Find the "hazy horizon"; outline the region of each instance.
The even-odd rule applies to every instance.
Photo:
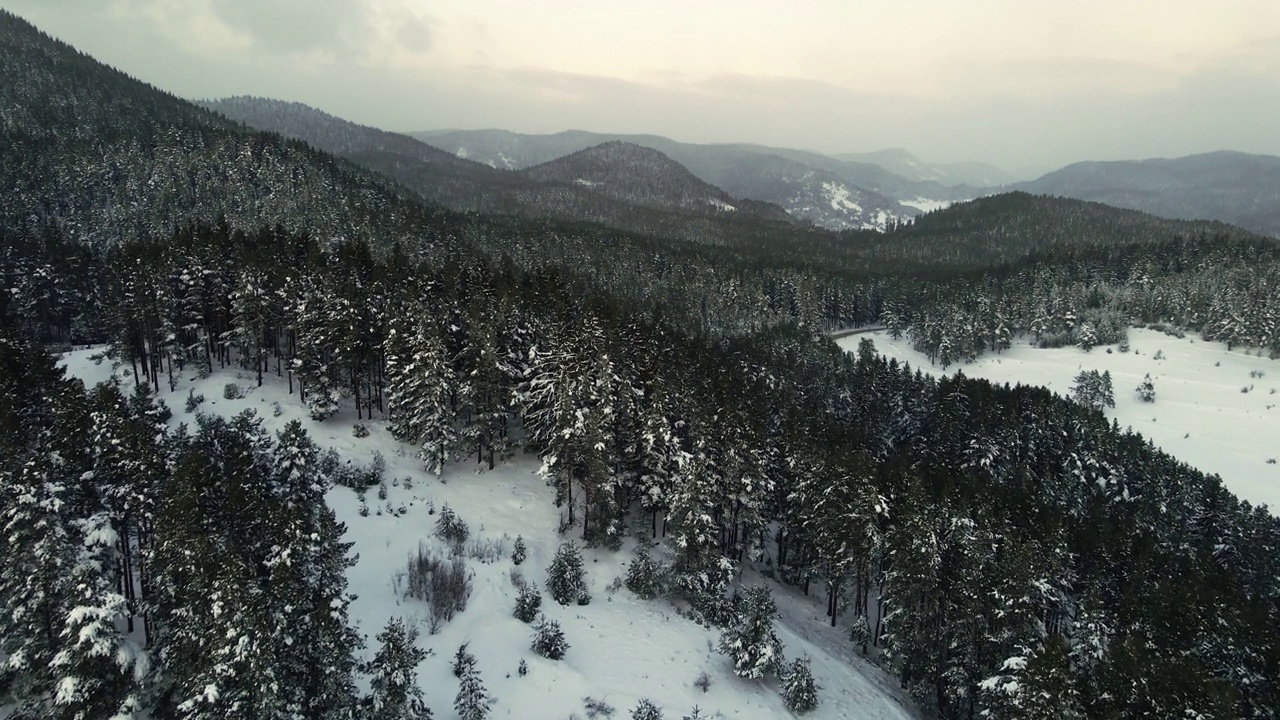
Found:
[[[917,0],[893,3],[815,1],[786,4],[754,0],[628,4],[565,0],[534,3],[497,0],[0,0],[1,6],[106,63],[182,97],[262,96],[304,103],[352,121],[395,131],[498,128],[530,134],[579,129],[605,133],[650,133],[688,142],[745,142],[837,153],[902,148],[928,162],[986,161],[1013,173],[1049,169],[1075,161],[1171,157],[1225,149],[1279,155],[1280,140],[1271,120],[1280,116],[1280,3],[1230,0],[1201,8],[1146,0],[1061,2]]]

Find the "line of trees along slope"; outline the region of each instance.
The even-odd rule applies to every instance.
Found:
[[[71,594],[32,592],[32,584],[85,572],[82,588],[102,588],[93,618],[138,619],[160,675],[117,666],[110,688],[84,686],[91,707],[150,705],[162,716],[236,716],[244,702],[271,713],[313,682],[275,654],[282,594],[308,588],[272,577],[268,549],[291,541],[265,522],[282,503],[302,507],[299,523],[324,523],[319,498],[291,499],[276,478],[282,439],[261,438],[248,419],[206,422],[191,435],[161,439],[148,398],[102,400],[102,428],[136,428],[128,443],[154,475],[84,445],[94,432],[80,399],[30,341],[105,340],[154,388],[178,368],[234,364],[284,376],[316,418],[352,402],[361,416],[384,416],[431,470],[460,457],[491,467],[522,446],[541,454],[568,524],[589,541],[611,546],[628,527],[646,527],[672,544],[678,591],[711,622],[726,621],[735,571],[750,563],[828,599],[830,621],[869,625],[868,639],[921,704],[947,718],[1102,717],[1270,718],[1280,703],[1278,521],[1091,411],[1037,389],[999,387],[962,377],[936,381],[863,350],[851,357],[817,335],[821,328],[886,320],[964,357],[1021,332],[1069,334],[1094,310],[1119,318],[1173,321],[1261,345],[1275,329],[1276,244],[1223,227],[1155,221],[1094,205],[1016,195],[980,200],[884,235],[746,234],[732,242],[690,243],[572,223],[456,215],[428,207],[315,151],[242,130],[208,130],[200,111],[113,73],[1,13],[5,67],[17,81],[2,86],[6,156],[0,232],[6,322],[0,412],[5,431],[3,601],[10,602],[1,631],[5,690],[31,718],[61,713],[58,653],[69,652]],[[220,140],[186,156],[131,154],[127,172],[111,174],[116,150],[183,126],[185,116]],[[173,165],[226,175],[214,191],[172,196],[139,180]],[[227,621],[194,613],[233,593],[247,644],[217,645],[194,629]],[[341,534],[332,528],[314,557],[340,595]],[[217,509],[218,529],[182,523],[189,502]],[[138,477],[119,509],[101,478]],[[350,648],[338,622],[315,648]],[[337,650],[314,661],[346,678],[344,654]],[[327,695],[336,709],[355,703],[343,680]],[[334,182],[270,184],[318,173]],[[226,694],[199,695],[216,674]],[[75,178],[102,178],[82,197]],[[232,549],[219,538],[243,536],[254,540]],[[55,118],[58,97],[78,109]],[[216,482],[190,487],[216,467]]]

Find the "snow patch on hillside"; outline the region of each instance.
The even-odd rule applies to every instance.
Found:
[[[909,200],[899,200],[899,204],[925,212],[943,209],[953,204],[953,201],[941,200],[934,200],[921,197],[917,197]]]
[[[737,207],[718,199],[714,198],[710,198],[706,201],[719,211],[736,211]]]
[[[1066,396],[1080,370],[1109,371],[1113,377],[1116,408],[1106,410],[1106,415],[1147,438],[1164,451],[1206,473],[1217,473],[1229,490],[1253,504],[1267,504],[1274,513],[1280,508],[1280,363],[1190,336],[1180,339],[1149,329],[1130,329],[1131,353],[1122,353],[1115,347],[1099,346],[1087,353],[1077,348],[1038,349],[1023,340],[1001,354],[987,354],[970,364],[950,366],[947,371],[1001,383],[1039,385]],[[912,349],[906,337],[894,341],[885,331],[845,337],[837,341],[845,350],[854,351],[863,337],[873,340],[879,353],[935,374],[943,372],[924,355]],[[1142,402],[1134,390],[1149,372],[1157,392],[1154,403]]]
[[[822,190],[830,205],[832,210],[848,210],[860,214],[864,209],[854,199],[847,185],[828,181],[822,184]]]

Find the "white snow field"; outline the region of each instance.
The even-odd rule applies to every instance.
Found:
[[[950,365],[946,373],[962,372],[967,376],[1003,383],[1043,386],[1061,395],[1068,396],[1075,377],[1081,370],[1111,371],[1117,407],[1105,410],[1107,416],[1139,433],[1169,454],[1206,473],[1217,473],[1231,492],[1255,505],[1266,504],[1273,513],[1280,509],[1280,363],[1239,350],[1228,350],[1224,343],[1208,342],[1189,334],[1183,340],[1150,329],[1130,329],[1131,353],[1122,353],[1114,346],[1098,346],[1087,352],[1075,347],[1040,349],[1023,340],[1001,354],[987,353],[971,364]],[[943,372],[922,354],[912,349],[906,337],[894,341],[885,330],[843,337],[837,341],[844,350],[855,351],[861,338],[873,339],[878,352],[936,375]],[[1148,372],[1157,393],[1154,403],[1141,402],[1134,390]]]
[[[360,559],[349,572],[349,591],[359,596],[350,609],[352,621],[367,639],[360,657],[369,658],[377,650],[374,637],[394,615],[415,621],[421,630],[419,645],[433,652],[418,668],[418,679],[437,720],[454,719],[453,702],[459,686],[451,671],[452,656],[462,643],[468,643],[486,687],[496,698],[490,717],[557,720],[586,717],[583,699],[591,696],[616,707],[615,720],[628,720],[639,698],[648,698],[663,708],[664,718],[678,720],[697,706],[709,717],[756,719],[791,717],[777,692],[777,680],[749,681],[733,676],[729,659],[715,651],[719,635],[677,614],[668,600],[640,601],[624,587],[611,593],[607,587],[624,574],[637,540],[629,537],[621,551],[583,550],[592,599],[588,606],[558,606],[545,591],[546,569],[561,539],[552,491],[536,473],[539,464],[535,456],[520,456],[490,472],[477,473],[469,462],[451,466],[440,479],[423,472],[410,447],[392,439],[382,420],[366,421],[369,437],[353,437],[354,414],[349,408],[320,424],[310,420],[296,396],[289,396],[284,380],[269,375],[260,389],[251,373],[227,369],[204,379],[184,376],[173,393],[162,387],[159,393],[174,414],[171,424],[195,421],[183,408],[189,388],[207,398],[198,411],[230,416],[252,407],[272,434],[297,418],[321,449],[332,448],[355,463],[365,464],[379,451],[385,456],[388,499],[379,501],[377,487],[367,491],[368,516],[361,516],[356,492],[337,486],[326,496]],[[807,654],[820,689],[820,705],[805,718],[853,720],[908,720],[920,717],[893,678],[861,659],[846,638],[846,628],[829,628],[820,591],[807,598],[797,591],[748,573],[743,582],[770,584],[782,616],[777,628],[788,659]],[[468,558],[475,585],[466,609],[429,636],[424,605],[401,596],[396,579],[420,541],[435,542],[431,535],[437,516],[428,512],[447,503],[470,526],[472,539],[506,542],[500,559],[488,565]],[[562,624],[570,649],[562,661],[546,660],[529,650],[532,628],[511,616],[517,591],[512,581],[511,540],[522,534],[529,552],[519,571],[543,590],[543,613]],[[94,363],[95,349],[70,352],[61,359],[70,374],[92,384],[111,377],[110,361]],[[237,381],[245,396],[239,400],[224,400],[223,387]],[[692,684],[703,671],[712,679],[706,693]],[[115,371],[128,390],[134,382],[127,366]],[[528,662],[527,677],[516,674],[521,658]],[[404,504],[408,511],[401,517],[387,511]]]

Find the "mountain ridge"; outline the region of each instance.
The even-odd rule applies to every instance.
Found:
[[[779,204],[794,216],[829,229],[883,229],[920,213],[920,206],[933,207],[980,194],[975,188],[945,188],[937,183],[917,183],[895,175],[872,163],[850,163],[816,153],[740,143],[691,144],[652,134],[611,134],[572,130],[542,135],[518,133],[509,130],[429,131],[409,134],[445,151],[497,167],[524,169],[613,139],[653,148],[684,166],[698,178],[735,196]]]
[[[1115,206],[1144,211],[1164,218],[1221,220],[1273,237],[1280,237],[1280,157],[1229,150],[1222,150],[1178,157],[1114,161],[1085,161],[1071,164],[1031,181],[1014,185],[1012,189],[1097,201]]]

